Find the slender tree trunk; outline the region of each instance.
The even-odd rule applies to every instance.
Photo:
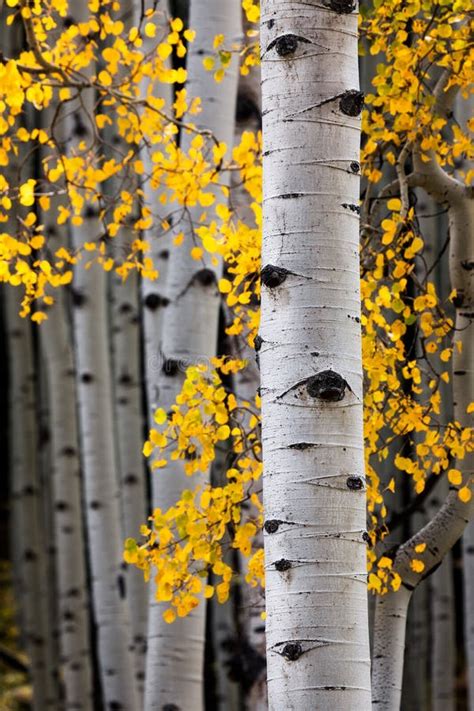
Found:
[[[469,189],[443,170],[432,153],[428,153],[428,161],[421,158],[419,147],[415,146],[413,157],[414,171],[408,182],[411,187],[422,187],[438,204],[448,207],[450,238],[450,252],[449,259],[451,288],[456,290],[454,305],[456,310],[452,365],[454,419],[463,427],[468,427],[472,424],[467,409],[473,399],[474,385],[474,340],[472,336],[472,314],[474,307],[474,271],[468,267],[473,261],[471,236],[474,230],[474,201]],[[403,601],[420,581],[420,576],[413,572],[410,566],[416,544],[426,543],[427,547],[424,553],[425,575],[439,563],[460,537],[472,516],[474,508],[474,496],[466,503],[459,498],[457,487],[453,487],[439,511],[419,532],[397,550],[392,568],[401,575],[404,587],[402,595]],[[376,622],[373,673],[373,693],[377,711],[397,711],[400,707],[400,698],[403,664],[397,657],[400,651],[386,639],[382,623],[382,615],[378,614]],[[444,73],[435,90],[436,103],[435,111],[441,115],[447,114],[454,96],[452,92],[444,90],[450,74]],[[456,465],[462,474],[464,486],[471,486],[474,466],[474,453],[467,453],[464,458],[457,460]],[[396,604],[390,600],[400,594],[401,590],[397,593],[388,593],[384,609]],[[397,625],[405,627],[405,619],[400,615]],[[403,633],[398,630],[394,638],[399,639]]]
[[[143,186],[145,204],[155,214],[155,221],[152,229],[144,231],[144,238],[150,242],[150,253],[154,266],[159,272],[158,280],[142,279],[141,286],[143,337],[143,350],[147,421],[150,428],[155,425],[153,416],[158,404],[158,379],[163,363],[161,342],[162,338],[162,327],[164,308],[167,304],[166,293],[166,280],[169,258],[170,239],[167,231],[162,228],[156,215],[156,206],[161,204],[160,198],[164,192],[164,188],[155,189],[148,179]],[[151,90],[154,97],[165,99],[165,107],[171,107],[174,88],[169,84],[154,82]],[[152,20],[157,27],[156,34],[158,36],[165,31],[165,24],[169,15],[169,5],[167,0],[161,0],[160,5],[161,14],[157,14]],[[145,175],[152,175],[153,165],[149,151],[145,149],[142,154]],[[144,79],[140,88],[140,95],[145,96],[150,89],[148,80]],[[146,0],[145,5],[147,9],[153,6],[155,0]],[[151,44],[151,40],[144,39],[144,53],[149,50],[147,43]]]
[[[182,385],[185,367],[192,363],[205,362],[216,353],[218,320],[220,299],[216,286],[220,271],[207,259],[204,266],[191,258],[190,251],[193,245],[193,222],[197,222],[202,212],[202,208],[190,208],[189,213],[190,223],[182,246],[171,248],[167,279],[167,295],[169,301],[164,312],[162,350],[165,361],[158,378],[159,403],[166,411],[171,406]],[[203,701],[202,677],[205,619],[205,601],[185,618],[179,618],[171,625],[167,625],[162,618],[163,606],[152,599],[149,614],[148,645],[145,704],[146,711],[156,711],[171,703],[182,709],[201,710]],[[202,63],[205,56],[213,53],[213,40],[216,35],[223,34],[230,44],[240,37],[240,3],[236,0],[192,0],[189,26],[196,31],[196,39],[189,48],[187,68],[189,96],[200,96],[203,109],[198,118],[199,125],[212,131],[219,141],[223,141],[230,147],[233,141],[235,105],[237,89],[237,71],[235,55],[222,83],[216,84],[211,73],[205,70]],[[188,484],[181,462],[172,462],[165,469],[154,475],[152,482],[153,506],[165,509],[174,504]],[[182,149],[187,150],[192,136],[184,134]]]
[[[145,488],[145,470],[142,452],[143,428],[141,385],[140,330],[137,273],[132,273],[123,284],[119,276],[113,279],[113,313],[114,378],[115,382],[114,394],[119,466],[119,486],[121,498],[122,528],[122,538],[134,537],[146,521]],[[135,567],[127,567],[126,574],[132,633],[137,678],[141,694],[144,690],[147,614],[147,590],[142,572]],[[116,239],[118,248],[127,246],[127,234],[119,234]]]
[[[264,470],[268,693],[270,711],[285,709],[369,709],[371,695],[366,576],[365,521],[365,488],[362,423],[362,381],[357,210],[359,194],[359,118],[363,100],[358,88],[357,43],[357,16],[352,3],[329,2],[321,4],[263,0],[261,21],[264,202],[261,345],[262,419]]]
[[[15,511],[15,522],[16,526],[14,544],[17,548],[20,568],[19,575],[22,592],[21,605],[22,636],[29,659],[34,711],[54,710],[56,703],[47,644],[48,630],[50,626],[47,591],[45,587],[47,576],[44,528],[37,454],[37,439],[35,389],[35,378],[31,326],[30,321],[19,317],[21,299],[19,290],[8,285],[4,292],[5,300],[9,363],[9,401],[11,448],[12,455],[10,463],[11,481],[11,494]]]
[[[98,638],[98,656],[104,705],[109,709],[119,708],[131,711],[137,708],[137,697],[131,646],[131,636],[125,579],[122,561],[123,547],[113,407],[110,343],[108,328],[107,276],[99,264],[85,270],[85,258],[75,266],[73,301],[73,321],[75,341],[82,459],[84,475],[86,514],[94,612]],[[75,105],[71,130],[73,151],[81,141],[90,141],[94,109],[94,93],[89,89],[82,93],[80,104]],[[96,241],[102,232],[97,205],[89,205],[83,215],[83,225],[70,227],[74,249],[81,249],[85,242]],[[74,8],[74,21],[85,21],[88,16],[87,2],[81,0]]]
[[[75,386],[74,377],[75,372],[70,332],[66,320],[66,312],[63,294],[57,294],[57,301],[47,320],[41,325],[40,332],[42,350],[49,375],[49,390],[51,413],[52,463],[52,480],[54,511],[56,562],[58,580],[57,597],[62,676],[65,688],[65,709],[92,709],[92,683],[89,629],[90,624],[85,557],[85,532],[83,524],[81,480]]]

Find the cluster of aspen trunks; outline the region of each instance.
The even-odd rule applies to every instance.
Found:
[[[228,352],[225,305],[216,285],[226,269],[220,259],[190,257],[202,208],[188,208],[190,226],[178,251],[169,237],[152,241],[152,258],[160,273],[159,281],[141,280],[135,271],[124,283],[115,273],[77,263],[72,286],[57,291],[56,302],[40,328],[19,316],[21,295],[13,286],[1,285],[1,348],[2,432],[5,477],[1,481],[2,531],[0,677],[0,708],[42,711],[256,711],[292,709],[303,711],[434,710],[474,709],[474,529],[468,524],[470,509],[444,481],[416,508],[410,487],[397,489],[395,511],[408,510],[392,530],[393,564],[405,583],[399,590],[376,599],[367,595],[362,358],[361,354],[358,211],[360,188],[360,115],[364,100],[359,88],[356,6],[349,0],[261,0],[261,64],[246,77],[239,76],[239,52],[233,54],[221,84],[203,66],[202,56],[213,51],[215,36],[241,39],[244,19],[240,0],[192,0],[173,3],[162,12],[181,16],[197,35],[185,58],[188,92],[202,100],[198,124],[231,147],[245,130],[263,130],[264,211],[259,369],[254,365],[255,353],[245,345],[250,367],[231,384],[249,401],[261,392],[265,514],[266,600],[237,576],[228,602],[204,601],[188,615],[168,625],[152,584],[145,584],[142,572],[123,563],[123,541],[137,534],[152,510],[171,507],[190,483],[181,460],[171,462],[160,474],[149,472],[141,450],[157,406],[169,412],[184,382],[184,369],[172,364],[194,364]],[[452,396],[455,419],[467,427],[466,411],[472,399],[473,196],[419,155],[414,145],[410,159],[419,181],[414,187],[441,295],[457,289],[464,297],[453,306],[457,338],[463,346],[455,356],[453,381]],[[79,250],[103,228],[98,215],[91,209],[81,225],[59,229],[50,211],[40,217],[50,238]],[[84,92],[67,129],[71,148],[85,137],[87,120],[78,131],[80,112],[93,116],[97,106],[92,92]],[[421,542],[428,544],[426,583],[410,568],[411,550]],[[155,1],[122,0],[123,13],[130,23]],[[377,62],[370,56],[361,59],[361,84],[368,88]],[[26,39],[12,30],[7,33],[5,54],[16,55]],[[242,214],[251,210],[247,197],[237,184],[230,193]],[[88,0],[72,0],[74,22],[89,17]],[[223,466],[219,459],[201,481],[220,481]],[[131,237],[124,229],[115,243],[119,253],[126,249]],[[163,83],[160,96],[171,106],[174,86]],[[178,138],[186,151],[193,136],[184,130]],[[160,199],[149,185],[142,186],[148,200]],[[451,249],[440,251],[449,224]],[[463,462],[463,471],[472,472],[472,453]]]

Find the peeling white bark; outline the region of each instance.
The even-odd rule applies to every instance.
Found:
[[[359,315],[360,310],[358,249],[359,151],[361,96],[359,92],[357,49],[357,17],[352,3],[317,3],[263,0],[261,19],[264,200],[261,345],[262,419],[264,470],[268,692],[270,709],[368,710],[371,700],[366,577],[365,518],[365,489],[362,424],[362,373]]]
[[[208,361],[216,352],[220,297],[216,286],[221,267],[213,267],[208,259],[203,265],[192,259],[189,253],[193,245],[192,224],[179,225],[179,229],[185,228],[186,234],[182,247],[171,247],[167,279],[167,296],[169,300],[163,316],[162,350],[165,361],[158,377],[158,404],[167,411],[181,388],[185,368],[190,364]],[[203,702],[202,675],[203,667],[205,608],[204,602],[185,618],[179,618],[170,626],[162,618],[163,606],[153,599],[150,603],[145,704],[146,711],[157,711],[167,704],[174,704],[183,711],[190,709],[201,711]],[[206,54],[212,54],[213,37],[223,33],[229,43],[240,37],[240,3],[236,0],[208,0],[204,3],[192,0],[189,24],[196,33],[196,38],[190,47],[187,62],[189,96],[200,96],[203,112],[191,119],[201,127],[211,130],[219,141],[224,141],[230,149],[233,141],[235,105],[237,86],[237,59],[235,55],[222,83],[216,84],[211,73],[204,69],[202,61]],[[167,508],[175,503],[189,483],[180,462],[170,462],[169,466],[152,476],[152,497],[153,507]],[[189,215],[190,222],[197,222],[203,208],[190,208]],[[193,136],[185,133],[182,137],[182,147],[186,151]],[[206,212],[212,216],[212,208]]]

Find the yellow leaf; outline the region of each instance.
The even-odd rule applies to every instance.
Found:
[[[462,474],[459,470],[455,469],[450,469],[447,476],[449,481],[452,485],[457,486],[461,484],[462,482]]]
[[[223,425],[218,428],[216,435],[218,440],[226,440],[230,435],[230,429],[228,425]]]
[[[458,494],[459,498],[462,502],[467,503],[469,502],[472,496],[472,493],[470,488],[466,486],[465,486],[460,489],[459,488]]]
[[[424,552],[426,548],[426,543],[422,543],[415,546],[415,552],[420,553]]]
[[[410,564],[410,566],[414,572],[419,573],[420,573],[424,570],[425,566],[425,565],[422,561],[417,559],[413,559]]]
[[[160,425],[165,423],[167,419],[167,415],[166,411],[162,408],[158,408],[155,412],[154,415],[154,419],[157,424]]]
[[[232,290],[232,285],[230,281],[224,278],[223,278],[218,281],[219,290],[223,293],[228,293]]]
[[[176,618],[176,613],[171,609],[169,609],[164,612],[163,613],[163,618],[166,623],[170,624],[174,622]]]
[[[394,211],[400,211],[400,210],[402,206],[401,200],[397,198],[393,198],[388,201],[387,206],[389,210]]]

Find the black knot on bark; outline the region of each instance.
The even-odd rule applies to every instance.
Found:
[[[119,308],[119,313],[122,314],[126,314],[132,312],[133,308],[131,304],[127,303],[123,303]]]
[[[326,5],[328,7],[338,14],[349,14],[353,12],[356,8],[356,2],[353,0],[327,0]]]
[[[82,307],[86,301],[87,300],[85,294],[77,289],[71,288],[71,297],[73,306],[78,307]]]
[[[94,379],[93,375],[91,373],[85,372],[87,373],[83,373],[81,377],[81,381],[85,384],[90,384]]]
[[[70,446],[65,446],[67,447],[62,448],[60,452],[61,455],[65,457],[71,458],[76,456],[77,452],[77,451],[74,447]]]
[[[364,531],[362,535],[362,538],[368,545],[371,541],[370,537],[367,531]]]
[[[344,93],[340,100],[339,105],[341,112],[352,117],[357,117],[361,113],[364,103],[364,96],[363,92],[356,90],[349,90]]]
[[[144,306],[152,311],[154,311],[163,305],[163,299],[159,294],[155,293],[150,293],[145,297],[144,302]]]
[[[278,38],[275,42],[275,50],[279,56],[287,56],[292,54],[296,51],[298,43],[298,38],[293,34],[288,34]]]
[[[170,704],[166,704],[162,706],[162,711],[181,711],[179,706],[176,706],[178,705],[172,703]]]
[[[216,279],[215,274],[211,269],[207,268],[203,268],[195,274],[195,280],[203,286],[209,286],[215,283]]]
[[[349,476],[346,481],[346,484],[349,489],[354,490],[360,490],[364,487],[364,483],[361,477],[357,476]]]
[[[63,501],[57,501],[55,504],[55,510],[59,512],[63,512],[68,510],[69,508],[67,502]]]
[[[169,250],[163,250],[159,253],[158,257],[163,260],[167,260],[169,257]]]
[[[282,572],[289,570],[292,566],[291,562],[288,560],[282,558],[274,563],[275,567],[277,571]]]
[[[360,164],[356,161],[352,161],[350,164],[350,168],[351,172],[355,174],[359,173],[360,169]]]
[[[280,521],[271,519],[273,520],[269,520],[265,521],[264,526],[266,532],[270,534],[274,533],[278,530],[280,523]]]
[[[263,284],[269,288],[274,288],[282,284],[286,279],[289,273],[289,271],[284,268],[271,265],[266,265],[261,271],[261,280]]]
[[[316,398],[330,402],[336,402],[344,399],[345,389],[347,384],[343,377],[337,373],[331,370],[324,370],[308,379],[307,384],[307,392],[311,397]]]
[[[263,343],[263,340],[258,334],[255,338],[254,343],[254,347],[256,352],[258,353],[260,350]]]
[[[98,213],[97,209],[90,205],[88,205],[85,209],[84,213],[84,217],[90,219],[97,217],[98,217]]]
[[[289,661],[295,661],[302,655],[303,651],[301,644],[298,642],[287,642],[283,648],[281,653],[283,657],[284,657]]]
[[[459,308],[463,305],[464,301],[464,294],[461,290],[457,290],[457,291],[456,295],[452,298],[452,302],[455,308]]]
[[[177,360],[169,359],[165,359],[162,370],[165,375],[170,377],[174,376],[178,373],[179,369],[179,364]]]
[[[24,560],[29,562],[33,562],[37,559],[37,555],[36,554],[33,550],[29,549],[26,549],[24,553]]]
[[[134,485],[138,483],[138,478],[135,474],[131,473],[130,473],[125,476],[123,481],[125,485]]]
[[[90,502],[90,508],[93,510],[98,510],[101,508],[101,504],[99,501],[95,500],[94,500]]]

